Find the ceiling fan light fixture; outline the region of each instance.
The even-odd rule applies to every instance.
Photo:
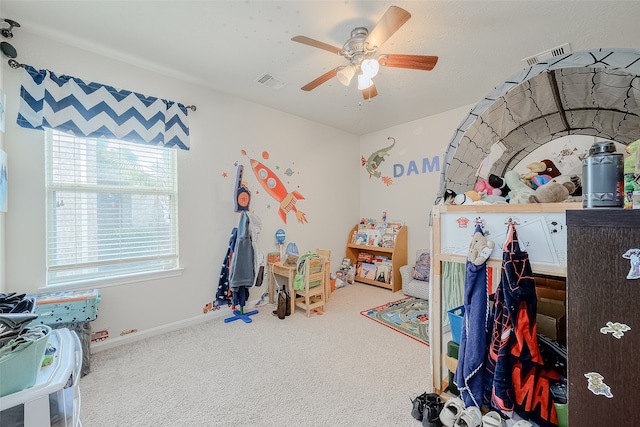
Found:
[[[365,75],[366,74],[359,74],[358,77],[358,90],[362,90],[367,89],[373,85],[373,81],[370,77]]]
[[[378,72],[380,67],[379,62],[375,59],[367,59],[361,62],[361,68],[364,75],[370,78],[370,79],[376,76]]]
[[[337,77],[340,83],[345,86],[349,86],[351,80],[355,74],[355,68],[350,64],[350,65],[346,66],[339,71],[337,73]]]

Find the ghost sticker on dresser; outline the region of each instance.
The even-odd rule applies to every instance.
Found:
[[[631,264],[629,272],[626,279],[640,279],[640,249],[635,248],[627,250],[627,251],[621,256],[626,259],[629,259]]]

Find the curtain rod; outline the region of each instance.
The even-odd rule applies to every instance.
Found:
[[[26,64],[19,63],[19,62],[12,58],[8,60],[8,65],[13,69],[24,68]],[[189,106],[185,106],[185,108],[195,112],[196,110],[196,106],[194,105],[187,105]]]

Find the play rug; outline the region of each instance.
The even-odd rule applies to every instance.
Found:
[[[362,315],[389,327],[422,343],[429,345],[428,331],[429,327],[429,301],[413,297],[408,297],[397,301],[387,303],[381,306],[362,311]]]

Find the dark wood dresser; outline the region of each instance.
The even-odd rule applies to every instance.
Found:
[[[640,278],[628,278],[635,260],[635,267],[640,270],[640,214],[640,210],[612,209],[567,210],[567,324],[569,425],[573,427],[604,426],[640,426]]]

